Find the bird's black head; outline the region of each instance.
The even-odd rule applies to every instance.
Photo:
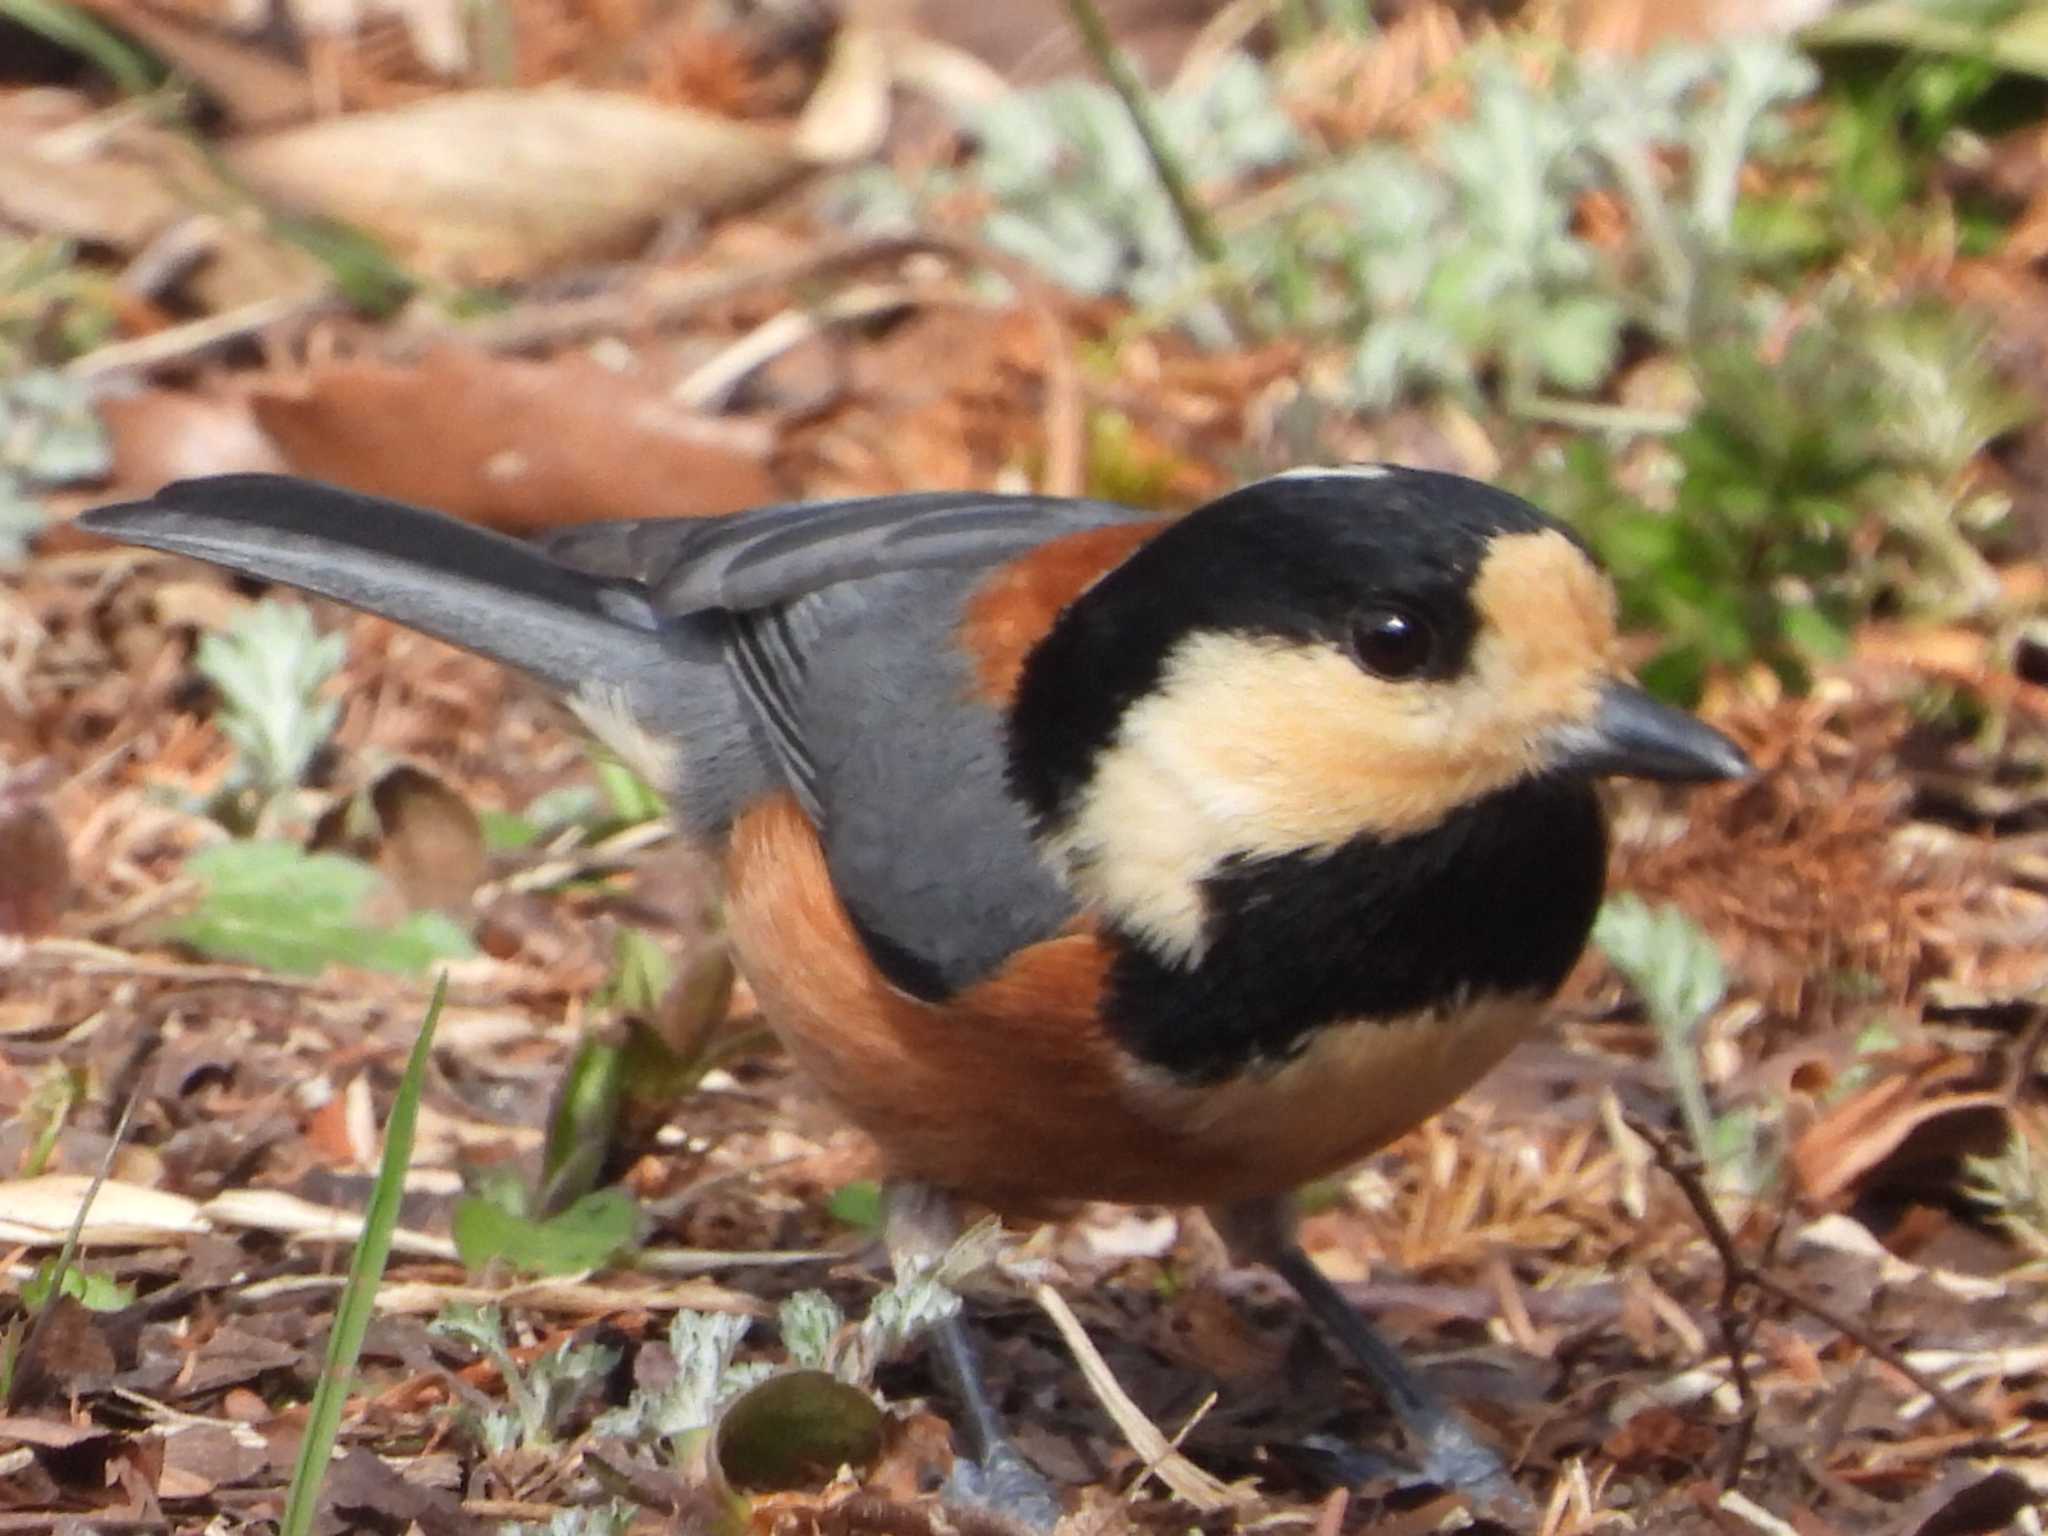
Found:
[[[1141,548],[1070,605],[1027,661],[1011,715],[1012,783],[1076,888],[1167,954],[1200,952],[1204,882],[1233,864],[1416,836],[1499,791],[1534,779],[1616,773],[1672,778],[1721,778],[1747,771],[1739,749],[1689,716],[1656,704],[1627,683],[1618,655],[1613,589],[1581,543],[1534,507],[1500,490],[1454,475],[1379,466],[1292,472],[1250,485],[1197,509]]]

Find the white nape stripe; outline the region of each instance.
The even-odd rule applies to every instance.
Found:
[[[1394,467],[1385,464],[1361,462],[1334,466],[1302,466],[1277,473],[1266,478],[1273,481],[1284,480],[1324,478],[1348,478],[1366,480],[1386,478],[1394,472]]]

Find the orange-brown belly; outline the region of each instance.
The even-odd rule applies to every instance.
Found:
[[[1290,1063],[1205,1086],[1183,1084],[1136,1064],[1109,1039],[1097,1015],[1111,953],[1091,932],[1066,934],[1022,951],[999,974],[938,1006],[895,990],[874,968],[834,893],[815,833],[792,803],[777,799],[745,815],[735,829],[727,858],[730,928],[737,956],[769,1020],[816,1088],[879,1144],[893,1172],[1019,1211],[1080,1199],[1179,1204],[1235,1202],[1283,1192],[1355,1161],[1443,1107],[1492,1066],[1530,1025],[1535,1004],[1494,1004],[1446,1018],[1325,1028]]]

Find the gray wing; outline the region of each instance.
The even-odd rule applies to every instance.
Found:
[[[965,602],[989,569],[1063,534],[1148,518],[1109,503],[975,493],[935,493],[756,510],[714,520],[591,524],[555,535],[546,544],[554,557],[588,574],[641,588],[658,616],[673,622],[709,612],[722,617],[727,672],[780,778],[818,828],[834,884],[881,970],[905,991],[943,997],[992,973],[1018,948],[1056,933],[1074,914],[1074,902],[1041,861],[1024,812],[1007,790],[1004,721],[979,698],[955,637]]]
[[[594,576],[629,581],[645,588],[657,610],[668,617],[710,610],[736,612],[768,608],[841,583],[912,569],[987,567],[1061,534],[1140,519],[1144,514],[1107,502],[973,492],[938,492],[767,507],[711,519],[590,523],[549,536],[543,545],[557,560]]]

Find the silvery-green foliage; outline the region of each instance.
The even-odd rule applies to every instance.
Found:
[[[469,1345],[491,1361],[505,1385],[509,1407],[467,1416],[470,1428],[487,1454],[500,1455],[515,1449],[548,1446],[558,1441],[574,1409],[618,1366],[619,1351],[603,1346],[571,1344],[521,1366],[506,1343],[503,1315],[495,1306],[450,1305],[428,1325],[431,1332]]]
[[[983,234],[991,244],[1031,262],[1073,291],[1093,295],[1120,294],[1147,308],[1180,305],[1200,280],[1200,267],[1124,104],[1105,86],[1079,79],[1001,96],[975,112],[966,125],[979,148],[975,176],[997,204],[986,219]],[[1196,186],[1232,184],[1251,174],[1295,161],[1303,146],[1272,94],[1265,71],[1249,57],[1233,53],[1190,89],[1161,93],[1155,100],[1160,132],[1187,179]],[[1187,321],[1199,331],[1214,329],[1215,317],[1198,303],[1186,308]]]
[[[779,1330],[791,1364],[800,1369],[831,1371],[835,1343],[845,1322],[844,1313],[823,1291],[806,1290],[795,1293],[782,1303],[778,1312]]]
[[[1495,369],[1510,399],[1598,389],[1612,369],[1625,329],[1638,324],[1673,346],[1690,343],[1706,302],[1727,303],[1740,168],[1783,137],[1782,108],[1815,89],[1815,68],[1782,40],[1754,38],[1665,49],[1643,60],[1560,59],[1540,89],[1501,43],[1478,43],[1461,61],[1472,99],[1467,116],[1438,123],[1414,145],[1375,144],[1316,161],[1277,103],[1264,67],[1233,55],[1193,89],[1154,97],[1164,139],[1187,179],[1220,214],[1236,310],[1267,332],[1350,342],[1349,405],[1383,405],[1416,388],[1468,391]],[[946,176],[915,194],[871,175],[841,188],[843,216],[890,229],[916,223],[916,208],[969,184],[992,202],[985,237],[1079,293],[1120,296],[1210,342],[1229,336],[1210,295],[1218,278],[1202,272],[1122,105],[1104,86],[1073,80],[998,98],[966,123],[978,151],[963,177]],[[1581,197],[1598,189],[1626,203],[1632,244],[1617,254],[1595,249],[1574,227]],[[1231,218],[1230,203],[1255,192],[1257,216]]]
[[[625,1406],[601,1416],[595,1426],[597,1432],[641,1441],[670,1439],[711,1425],[720,1406],[766,1377],[773,1367],[765,1362],[736,1362],[734,1356],[750,1325],[748,1317],[683,1310],[672,1320],[668,1343],[676,1375],[662,1388],[636,1390]]]
[[[221,694],[220,728],[238,750],[235,788],[252,788],[269,797],[296,787],[338,721],[339,703],[319,696],[320,689],[338,672],[345,658],[345,640],[338,634],[320,635],[308,610],[298,604],[266,600],[247,608],[228,629],[203,636],[195,656],[196,666]]]
[[[37,368],[0,381],[0,563],[22,559],[28,538],[45,523],[45,514],[36,493],[55,487],[104,477],[112,467],[111,442],[85,385],[62,371]]]

